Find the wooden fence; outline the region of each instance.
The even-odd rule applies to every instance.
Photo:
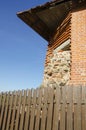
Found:
[[[70,86],[66,86],[61,88],[57,87],[56,88],[54,87],[41,88],[34,90],[26,90],[14,92],[1,93],[0,96],[0,130],[86,130],[86,87],[78,86],[79,87]]]

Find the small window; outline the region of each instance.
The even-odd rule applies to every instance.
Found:
[[[63,43],[54,50],[55,51],[57,52],[62,51],[66,51],[70,50],[70,39],[69,39]]]

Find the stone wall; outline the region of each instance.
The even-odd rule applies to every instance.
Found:
[[[43,83],[45,86],[48,85],[56,83],[57,84],[60,86],[63,86],[69,83],[70,77],[70,51],[67,51],[57,52],[57,50],[54,50],[53,52],[53,56],[50,60],[50,64],[49,62],[47,66],[45,66],[44,75]]]

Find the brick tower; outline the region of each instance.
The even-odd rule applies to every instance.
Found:
[[[46,56],[45,65],[44,75],[43,84],[51,84],[56,83],[61,86],[63,86],[67,84],[86,84],[86,0],[53,0],[55,1],[49,2],[41,6],[38,6],[29,10],[22,12],[20,12],[17,14],[19,18],[20,18],[27,24],[43,37],[43,38],[49,42]]]

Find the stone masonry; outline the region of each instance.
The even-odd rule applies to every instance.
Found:
[[[45,68],[44,73],[44,78],[43,83],[45,86],[56,83],[57,85],[62,86],[67,85],[69,83],[70,77],[70,51],[67,51],[57,52],[57,50],[54,50],[53,52],[53,56],[50,60],[50,64],[49,62],[48,64]]]

